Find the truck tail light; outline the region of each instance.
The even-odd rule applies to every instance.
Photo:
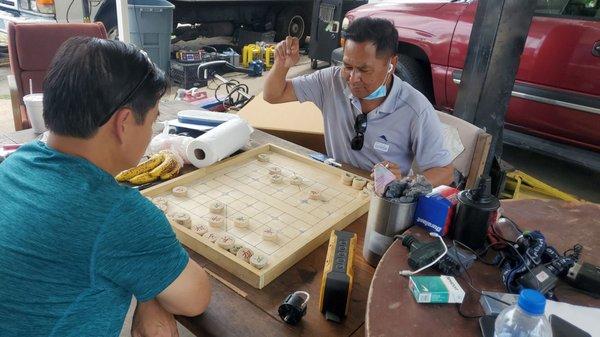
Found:
[[[55,12],[54,0],[35,0],[36,5],[37,9],[40,13],[49,14],[54,14]]]

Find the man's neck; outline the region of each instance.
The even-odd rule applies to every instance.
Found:
[[[359,101],[361,105],[361,109],[364,114],[368,113],[374,110],[382,104],[390,93],[393,83],[393,76],[390,76],[386,84],[386,96],[383,97],[378,99],[372,100],[359,99]]]
[[[121,171],[120,170],[111,159],[110,152],[110,145],[106,142],[100,139],[101,137],[95,136],[89,139],[84,139],[73,137],[58,135],[51,132],[48,138],[47,145],[56,150],[73,156],[84,158],[96,166],[114,176]]]

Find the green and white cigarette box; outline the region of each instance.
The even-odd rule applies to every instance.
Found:
[[[453,276],[410,276],[409,281],[409,288],[412,292],[415,299],[418,303],[462,303],[465,293]]]

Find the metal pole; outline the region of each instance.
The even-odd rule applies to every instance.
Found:
[[[130,38],[129,19],[128,14],[128,0],[116,0],[117,21],[118,25],[119,40],[124,42],[129,43],[131,39]]]
[[[460,87],[454,110],[455,115],[483,129],[493,137],[491,146],[484,171],[484,175],[489,175],[494,159],[500,159],[502,152],[502,142],[504,122],[516,75],[536,4],[536,0],[479,0],[471,35],[466,59],[461,79]]]

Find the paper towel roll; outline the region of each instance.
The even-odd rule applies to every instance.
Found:
[[[187,147],[186,156],[190,163],[199,168],[208,166],[227,157],[244,146],[248,141],[253,130],[244,119],[234,119],[226,122],[216,127],[190,142]]]

